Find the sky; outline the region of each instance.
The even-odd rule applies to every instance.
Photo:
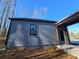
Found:
[[[58,21],[64,18],[65,17],[69,16],[70,15],[79,10],[79,0],[16,0],[17,2],[16,3],[16,7],[14,15],[14,17],[20,18],[24,18],[22,17],[27,18],[35,18],[39,19],[52,20]],[[73,27],[72,26],[68,29],[72,29],[70,30],[73,31]],[[77,26],[76,24],[74,28],[78,28],[79,23]],[[0,2],[0,4],[0,9],[2,6]],[[79,33],[79,30],[77,30],[78,31]]]
[[[75,34],[79,33],[79,23],[76,23],[76,24],[68,26],[67,29],[68,27],[68,32],[73,32]]]
[[[58,21],[69,15],[70,15],[76,11],[78,11],[79,9],[79,0],[17,0],[16,8],[14,17],[18,17],[19,19],[19,17],[32,18],[36,18],[48,20],[54,20]]]
[[[64,18],[65,17],[69,16],[70,15],[79,10],[79,0],[17,0],[16,5],[16,7],[14,17],[20,18],[18,17],[32,18],[38,18],[36,19],[40,18],[38,19],[52,20],[58,21]],[[69,31],[78,32],[79,32],[79,29],[77,29],[79,25],[79,24],[75,24],[77,25],[69,26],[68,29]]]

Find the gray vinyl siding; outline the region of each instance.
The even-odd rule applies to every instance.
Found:
[[[30,47],[35,47],[35,46],[39,48],[40,47],[45,47],[42,45],[47,45],[56,44],[57,42],[56,29],[56,27],[54,23],[46,23],[36,22],[32,22],[18,21],[12,21],[11,26],[9,31],[8,40],[8,45],[7,43],[8,48],[14,47],[18,47],[22,46],[27,48]],[[30,28],[30,24],[36,24],[37,26],[37,36],[30,36],[29,34]],[[17,27],[18,25],[18,29]]]

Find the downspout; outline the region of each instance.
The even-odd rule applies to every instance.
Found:
[[[7,50],[7,46],[8,38],[9,32],[11,24],[11,20],[10,23],[7,35],[6,41],[4,46]],[[14,14],[16,6],[17,0],[15,0],[15,2],[12,15],[11,17],[13,18],[14,16]]]
[[[7,43],[9,31],[7,35],[6,41],[2,48],[0,48],[0,53],[6,50],[7,48]],[[14,16],[14,13],[16,5],[17,0],[15,0],[15,2],[13,10],[12,17]],[[2,14],[2,18],[3,20],[4,13]],[[7,8],[5,5],[4,11],[5,13],[5,9]],[[9,15],[6,15],[6,19],[7,17]],[[7,7],[9,8],[11,7],[9,6]],[[8,9],[7,11],[9,11]],[[10,23],[11,25],[11,22]],[[10,30],[10,27],[9,28]]]

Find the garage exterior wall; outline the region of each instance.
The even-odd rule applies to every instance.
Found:
[[[39,22],[33,22],[29,21],[31,22],[23,21],[18,21],[12,20],[11,23],[8,36],[7,43],[8,48],[15,47],[22,47],[20,46],[28,48],[28,47],[32,48],[30,47],[35,48],[35,47],[38,48],[45,47],[45,45],[47,45],[51,46],[52,44],[56,44],[57,42],[56,28],[56,25],[53,23],[47,23],[41,22],[43,23]],[[33,24],[37,25],[37,35],[35,36],[36,35],[32,36],[29,34],[30,30],[30,25]]]

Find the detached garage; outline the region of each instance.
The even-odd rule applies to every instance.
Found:
[[[11,21],[10,26],[8,33],[7,39],[5,44],[7,47],[8,48],[17,47],[32,48],[40,48],[49,47],[53,45],[53,44],[57,44],[58,42],[57,41],[56,28],[56,24],[55,26],[56,21],[52,21],[44,20],[37,19],[23,18],[10,18]]]

